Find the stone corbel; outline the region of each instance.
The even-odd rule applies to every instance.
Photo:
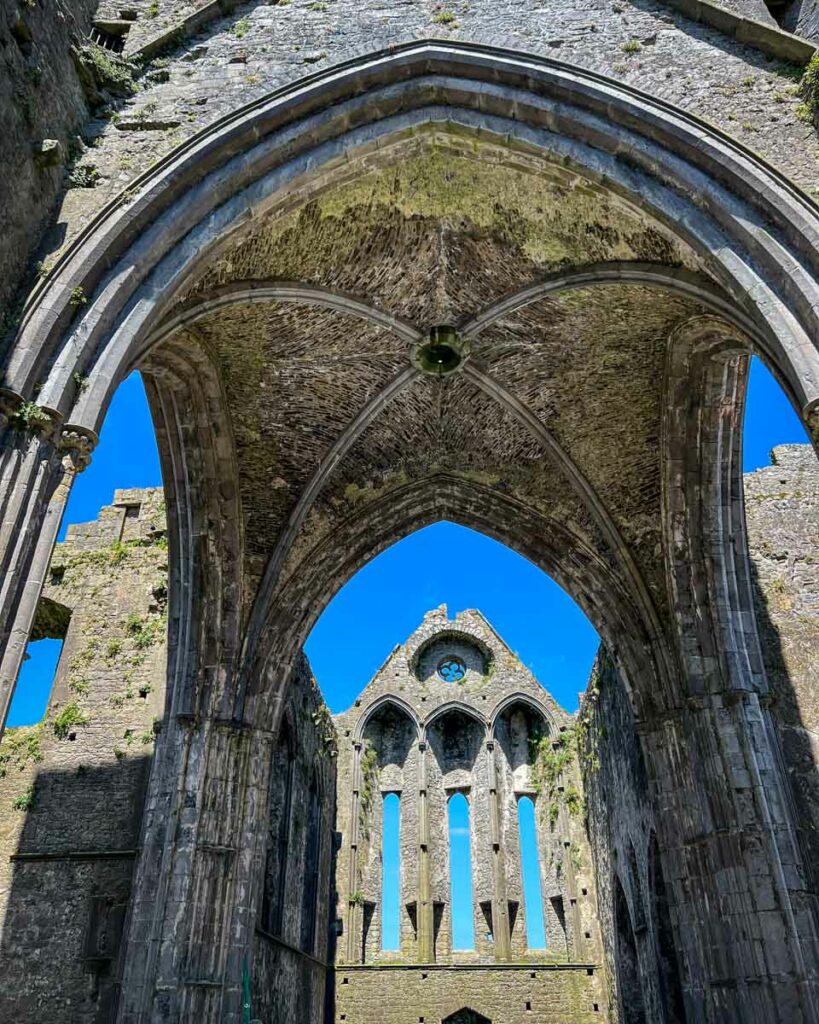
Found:
[[[92,453],[98,442],[98,437],[94,431],[84,427],[67,424],[59,431],[58,448],[65,453],[64,458],[69,460],[75,473],[81,472],[91,463]]]

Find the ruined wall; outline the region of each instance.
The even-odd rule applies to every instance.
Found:
[[[483,1023],[482,1018],[494,1024],[598,1024],[609,1019],[597,996],[586,969],[569,970],[551,966],[517,964],[475,967],[432,965],[423,970],[390,965],[368,968],[346,967],[338,971],[336,1021],[348,1024],[413,1024],[417,1021],[437,1024],[463,1008],[471,1009],[482,1017],[458,1017],[458,1024]]]
[[[685,1020],[681,995],[685,965],[673,949],[672,921],[666,905],[671,878],[663,878],[656,838],[657,823],[649,800],[650,781],[626,690],[605,651],[600,652],[581,711],[588,827],[593,850],[608,983],[613,1007],[617,1005],[617,960],[628,959],[630,942],[635,950],[640,995],[624,993],[631,1008],[621,1006],[621,1020],[640,1019],[628,1015],[640,1001],[646,1021],[675,1022]],[[746,516],[752,571],[757,587],[757,615],[766,669],[774,692],[771,708],[788,771],[806,864],[819,865],[819,707],[816,684],[819,674],[819,472],[814,451],[808,445],[785,445],[772,450],[772,465],[745,476]],[[629,988],[628,970],[620,969],[620,988]]]
[[[33,635],[65,638],[46,714],[40,724],[7,730],[0,748],[0,1020],[33,1024],[56,1018],[78,1024],[107,1024],[112,1019],[120,971],[118,956],[140,837],[143,804],[155,743],[161,743],[165,702],[166,614],[168,559],[164,502],[161,489],[119,491],[95,522],[69,527],[66,541],[55,548]],[[282,717],[290,723],[293,739],[292,800],[286,847],[287,870],[281,931],[275,935],[258,928],[252,965],[253,1010],[263,1019],[302,1024],[323,1020],[330,909],[335,783],[334,729],[304,658],[293,672]],[[319,858],[310,860],[309,793],[317,785]],[[275,853],[280,813],[275,785],[271,790],[270,824]],[[303,896],[307,871],[313,871],[314,903],[308,907]],[[276,745],[268,736],[265,755],[273,767]],[[309,912],[316,922],[312,937],[303,930]],[[267,865],[259,864],[259,886],[264,888]]]
[[[0,748],[4,776],[0,781],[0,878],[0,1019],[41,1023],[61,1004],[67,1018],[80,1024],[108,1021],[116,991],[116,959],[140,831],[142,803],[164,700],[167,557],[164,508],[161,491],[116,491],[113,505],[103,509],[97,522],[73,526],[54,553],[35,634],[55,635],[55,611],[66,608],[70,618],[46,714],[40,725],[8,730]]]
[[[406,1020],[409,1005],[414,1018],[438,1021],[465,1006],[497,1022],[531,1019],[531,1012],[555,1022],[607,1019],[604,991],[598,979],[602,945],[597,918],[591,856],[582,821],[582,788],[576,754],[574,717],[562,710],[476,611],[465,611],[450,620],[444,607],[428,613],[418,630],[394,651],[349,711],[336,718],[339,740],[338,822],[341,835],[337,876],[342,932],[336,959],[336,1020],[364,1024]],[[455,793],[464,793],[469,805],[474,950],[452,949],[448,802]],[[387,793],[400,793],[400,950],[382,949],[382,800]],[[546,949],[528,949],[517,802],[525,797],[534,803]]]
[[[745,476],[746,517],[753,576],[757,587],[757,616],[766,671],[772,687],[772,710],[791,782],[793,798],[806,864],[814,871],[813,888],[819,883],[819,685],[819,474],[815,452],[807,445],[777,446],[772,453],[772,465]]]

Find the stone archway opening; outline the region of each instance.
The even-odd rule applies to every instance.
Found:
[[[815,436],[817,400],[815,212],[769,169],[686,115],[576,69],[513,54],[420,44],[363,59],[337,75],[228,119],[190,151],[178,152],[92,226],[29,304],[9,360],[4,393],[6,516],[14,535],[4,548],[2,686],[10,693],[68,486],[92,448],[114,386],[136,366],[147,376],[169,496],[171,567],[167,731],[152,781],[152,798],[171,820],[149,822],[137,871],[121,1012],[124,1020],[164,1012],[213,1019],[236,1012],[243,959],[252,943],[255,789],[253,746],[274,735],[303,640],[332,592],[375,552],[420,524],[451,516],[530,554],[576,598],[599,630],[628,689],[655,778],[668,780],[673,810],[664,819],[661,847],[684,861],[690,838],[682,808],[707,806],[697,768],[725,730],[723,696],[732,710],[736,749],[769,733],[755,727],[768,696],[746,570],[735,413],[741,410],[748,353],[764,351]],[[793,978],[764,967],[762,987],[789,986],[815,1004],[799,946],[815,940],[814,916],[789,910],[804,886],[783,870],[769,814],[757,824],[794,961]],[[703,958],[722,922],[702,918],[685,950],[700,988],[711,992],[714,964]],[[713,906],[715,879],[695,870],[688,890],[695,907]],[[742,818],[742,806],[730,804],[720,825],[697,823],[714,844]],[[776,771],[754,789],[765,808],[785,807]],[[187,918],[188,941],[179,938],[179,907],[212,903],[215,918]],[[737,929],[753,928],[764,910],[753,901],[737,910]],[[245,846],[227,868],[225,829]],[[211,803],[195,799],[212,777],[220,780]],[[691,763],[672,761],[692,741]],[[670,721],[677,741],[659,743]],[[750,864],[737,871],[750,891]]]
[[[447,1016],[442,1020],[441,1024],[492,1024],[491,1020],[474,1010],[468,1007],[464,1007]]]

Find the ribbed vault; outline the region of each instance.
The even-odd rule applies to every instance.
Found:
[[[392,488],[434,486],[441,473],[455,474],[514,499],[529,517],[572,525],[658,630],[667,616],[661,545],[660,437],[668,340],[683,323],[728,303],[701,273],[701,260],[664,225],[611,191],[553,162],[432,127],[315,179],[222,245],[158,326],[152,358],[167,345],[202,345],[218,366],[236,450],[244,545],[244,613],[251,656],[275,596],[350,520],[365,519]],[[412,369],[413,346],[438,322],[465,329],[470,354],[462,372],[439,378]],[[508,524],[497,522],[492,532],[511,541]],[[393,523],[394,532],[406,532],[411,524]]]

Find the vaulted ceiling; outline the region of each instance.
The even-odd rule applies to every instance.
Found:
[[[417,133],[392,146],[304,182],[227,240],[198,279],[190,284],[176,309],[191,313],[174,342],[204,345],[221,370],[236,445],[243,518],[247,602],[275,551],[282,579],[295,573],[314,545],[391,490],[445,471],[496,489],[548,519],[569,526],[598,549],[622,546],[636,561],[659,610],[667,601],[660,562],[660,440],[666,348],[674,328],[704,310],[699,300],[620,271],[648,264],[694,274],[704,270],[700,259],[675,233],[606,188],[536,155],[435,130]],[[453,374],[438,375],[414,369],[413,356],[431,328],[444,323],[460,329],[466,357]]]

